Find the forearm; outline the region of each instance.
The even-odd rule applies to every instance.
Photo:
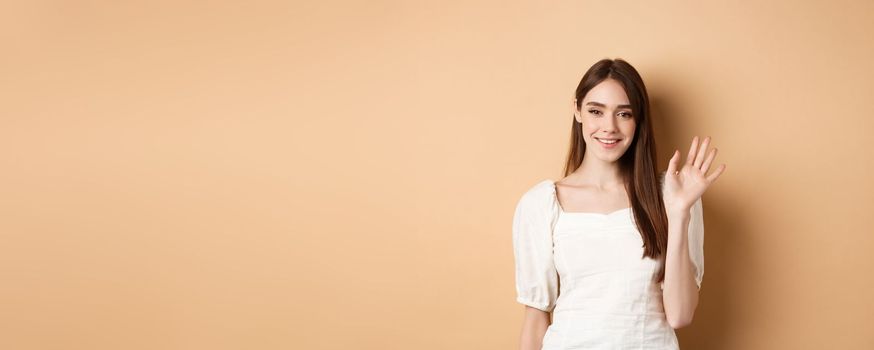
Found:
[[[525,315],[520,340],[520,350],[540,350],[542,347],[542,341],[550,322],[550,317],[549,313],[529,307],[526,307]]]
[[[667,249],[663,297],[663,301],[666,317],[670,325],[675,329],[683,327],[691,323],[698,301],[698,289],[695,281],[694,266],[689,254],[688,241],[688,228],[690,220],[690,215],[688,211],[668,212],[669,236]]]

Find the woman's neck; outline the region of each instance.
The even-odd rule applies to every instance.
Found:
[[[574,177],[573,182],[577,185],[586,185],[604,189],[611,189],[619,187],[624,187],[624,180],[618,162],[605,162],[593,156],[586,156],[579,167],[573,173]]]

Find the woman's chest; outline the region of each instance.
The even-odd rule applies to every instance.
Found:
[[[644,244],[630,210],[625,210],[607,214],[581,213],[562,213],[556,222],[553,233],[554,253],[557,270],[563,279],[578,279],[596,276],[600,274],[619,275],[648,276],[657,271],[660,262],[644,256]]]

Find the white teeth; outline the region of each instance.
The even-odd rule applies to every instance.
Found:
[[[603,143],[610,144],[612,144],[618,142],[618,140],[613,140],[597,139]]]

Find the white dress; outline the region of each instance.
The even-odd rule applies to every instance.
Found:
[[[629,207],[608,214],[594,213],[565,212],[558,202],[554,180],[543,180],[524,193],[516,206],[513,223],[513,237],[517,302],[554,314],[553,321],[544,335],[542,350],[573,349],[679,349],[674,329],[667,323],[662,302],[662,283],[654,283],[659,261],[643,257],[643,241],[635,225],[632,211]],[[688,238],[690,254],[695,270],[695,280],[700,290],[703,273],[703,213],[700,199],[692,206]]]

